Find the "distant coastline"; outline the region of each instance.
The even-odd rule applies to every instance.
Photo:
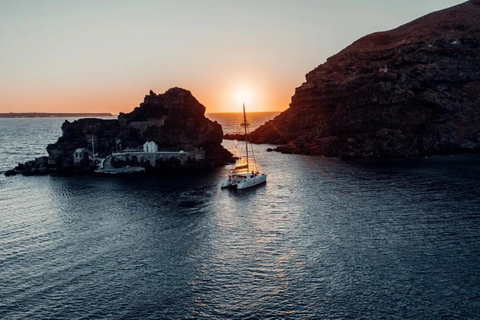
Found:
[[[41,113],[31,112],[29,113],[0,113],[0,118],[38,118],[59,117],[109,117],[114,115],[110,113]]]
[[[248,114],[279,114],[284,111],[249,111]],[[206,112],[205,114],[241,114],[243,117],[243,112],[241,111],[237,111],[235,112]]]
[[[0,113],[0,118],[37,118],[60,117],[77,117],[81,118],[98,117],[111,117],[116,115],[109,113],[52,113],[30,112],[25,113]],[[278,114],[282,111],[258,111],[256,112],[250,112],[250,114]],[[213,114],[211,115],[220,114],[244,114],[241,112],[214,112],[210,113],[206,113],[206,115]]]

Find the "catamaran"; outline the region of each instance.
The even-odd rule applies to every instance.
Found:
[[[253,165],[251,165],[251,161],[249,161],[249,137],[247,129],[248,123],[246,118],[245,105],[243,103],[243,112],[244,120],[241,125],[244,126],[245,134],[245,140],[246,160],[239,162],[237,162],[234,168],[230,170],[228,174],[228,178],[222,179],[221,184],[221,188],[230,188],[243,189],[255,186],[264,183],[266,183],[267,175],[266,173],[260,173],[257,169],[256,163],[254,155],[253,148],[251,153],[253,157]]]

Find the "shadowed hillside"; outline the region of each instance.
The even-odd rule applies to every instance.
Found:
[[[259,143],[286,144],[278,148],[279,151],[350,158],[391,157],[473,152],[480,153],[480,1],[476,0],[430,14],[390,31],[373,33],[358,40],[307,74],[305,83],[298,87],[287,110],[252,133],[252,141]]]

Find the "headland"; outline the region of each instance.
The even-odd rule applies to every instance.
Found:
[[[62,135],[56,143],[47,146],[48,155],[19,165],[4,174],[11,175],[20,173],[24,175],[56,174],[65,175],[78,174],[104,173],[120,173],[145,172],[163,174],[189,170],[196,171],[224,165],[228,162],[233,161],[232,154],[221,146],[223,133],[221,125],[205,117],[205,108],[187,89],[173,88],[160,95],[150,91],[141,104],[130,113],[121,113],[117,119],[107,119],[85,118],[71,122],[67,120],[62,124]],[[105,170],[96,170],[99,165]]]
[[[480,153],[480,47],[480,0],[471,0],[459,5],[432,13],[392,30],[370,34],[358,40],[307,74],[305,82],[297,88],[288,109],[250,134],[252,142],[277,144],[282,145],[275,149],[280,152],[320,155],[347,159],[422,156],[438,154]]]

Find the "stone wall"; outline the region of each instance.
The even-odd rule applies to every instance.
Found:
[[[157,161],[167,161],[173,159],[178,160],[183,166],[188,160],[192,161],[197,162],[205,159],[205,152],[158,152],[154,153],[146,152],[130,152],[128,153],[112,153],[113,160],[119,161],[132,162],[136,158],[139,163],[144,162],[149,162],[152,167],[154,167]]]

